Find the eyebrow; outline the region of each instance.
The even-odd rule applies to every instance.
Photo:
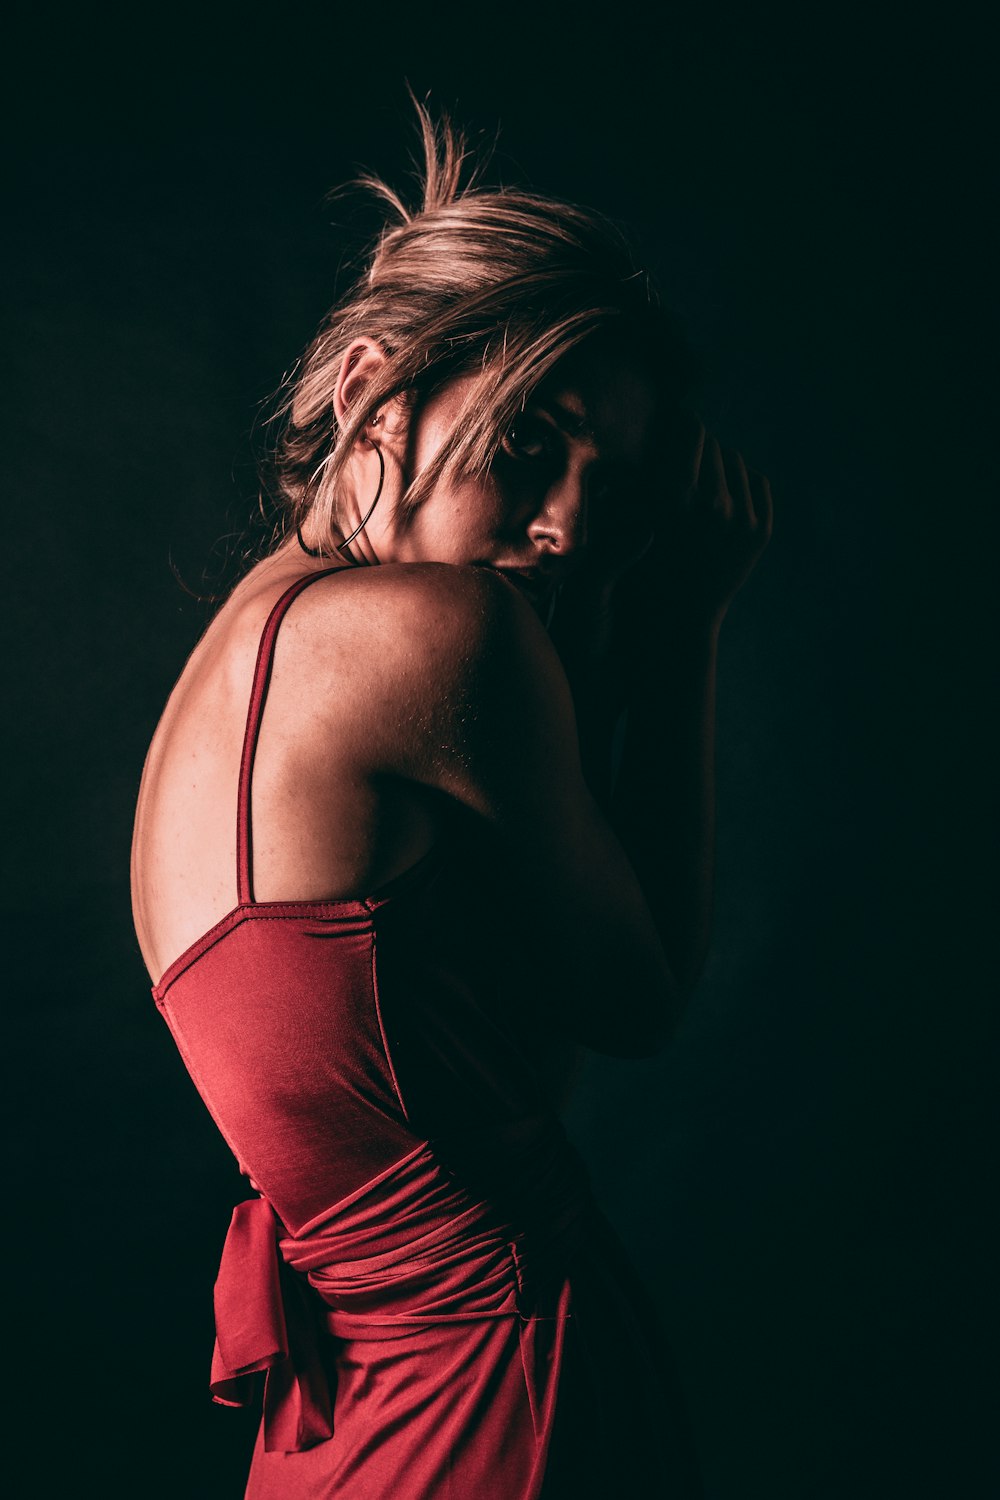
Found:
[[[555,397],[548,394],[539,394],[534,403],[535,407],[553,417],[558,427],[570,437],[588,439],[596,444],[598,441],[591,417],[581,400],[582,410],[578,410]],[[602,459],[602,466],[612,472],[618,481],[634,482],[641,477],[643,466],[617,455]]]
[[[556,420],[559,427],[569,436],[595,439],[594,428],[590,417],[586,410],[577,411],[554,397],[546,395],[538,400],[538,406],[552,415]]]

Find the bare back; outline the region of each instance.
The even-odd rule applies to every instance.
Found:
[[[417,863],[434,845],[457,806],[493,841],[494,851],[525,909],[544,912],[547,949],[565,980],[565,992],[552,996],[576,1040],[619,1055],[646,1055],[660,1046],[676,997],[654,921],[625,852],[583,781],[571,694],[561,664],[538,616],[512,583],[487,568],[436,563],[395,563],[371,568],[347,568],[313,580],[291,603],[278,634],[252,778],[253,901],[290,902],[364,899]],[[153,980],[241,901],[236,888],[239,770],[258,651],[267,619],[278,599],[296,582],[323,569],[303,567],[301,555],[284,550],[255,567],[223,607],[188,661],[156,730],[142,777],[133,844],[133,908],[142,954]]]
[[[279,634],[253,774],[254,887],[257,900],[318,900],[364,896],[416,863],[435,843],[439,805],[420,784],[383,774],[379,726],[372,724],[370,686],[392,610],[391,570],[346,568],[312,584],[290,609]],[[223,606],[187,662],[162,715],[147,756],[138,802],[133,847],[133,898],[138,936],[145,963],[155,981],[174,958],[236,906],[236,844],[238,775],[257,650],[267,617],[281,593],[306,573],[300,557],[277,556],[258,565]]]

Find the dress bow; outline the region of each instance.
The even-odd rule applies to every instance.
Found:
[[[236,1205],[225,1242],[214,1292],[216,1336],[210,1382],[213,1401],[242,1408],[253,1401],[259,1375],[264,1375],[264,1450],[292,1452],[309,1448],[333,1436],[332,1406],[328,1379],[320,1356],[315,1315],[309,1301],[310,1289],[301,1277],[286,1266],[278,1251],[278,1222],[269,1201],[261,1197]]]

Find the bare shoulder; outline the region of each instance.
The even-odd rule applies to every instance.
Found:
[[[507,667],[523,672],[527,658],[540,667],[559,665],[555,649],[533,606],[512,582],[487,566],[436,564],[395,565],[387,571],[377,609],[403,660],[460,674],[465,669],[502,675]]]
[[[367,777],[386,774],[441,789],[466,802],[470,798],[469,777],[513,756],[525,759],[527,738],[564,763],[576,758],[575,724],[569,690],[558,656],[532,604],[508,579],[486,566],[424,562],[388,564],[331,573],[302,591],[281,627],[271,694],[285,723],[301,725],[304,746],[336,744]],[[237,627],[241,639],[232,659],[245,683],[248,653],[274,595],[273,585],[264,596],[246,600],[247,621]]]
[[[462,684],[497,682],[509,671],[523,670],[526,658],[545,674],[559,671],[558,660],[547,633],[530,603],[510,581],[486,566],[422,562],[389,564],[332,574],[305,591],[281,632],[297,642],[292,649],[315,654],[314,666],[320,675],[324,660],[343,683],[345,674],[362,677],[369,693],[415,692],[423,699],[450,694]]]
[[[376,567],[344,570],[331,575],[307,593],[315,616],[329,615],[331,624],[353,606],[363,610],[366,622],[379,639],[394,635],[416,647],[426,641],[445,645],[475,642],[488,632],[502,627],[530,629],[532,621],[544,637],[544,631],[529,603],[508,580],[487,566],[431,562],[382,564]]]

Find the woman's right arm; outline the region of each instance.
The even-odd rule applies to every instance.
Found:
[[[381,769],[440,791],[476,814],[516,876],[519,895],[544,924],[547,947],[563,980],[553,1001],[567,1030],[583,1044],[614,1055],[642,1056],[654,1054],[670,1039],[680,1014],[680,995],[642,890],[621,843],[585,782],[572,698],[562,664],[538,616],[514,586],[488,569],[440,564],[394,565],[380,628],[379,672],[371,684],[370,722],[378,729]]]

